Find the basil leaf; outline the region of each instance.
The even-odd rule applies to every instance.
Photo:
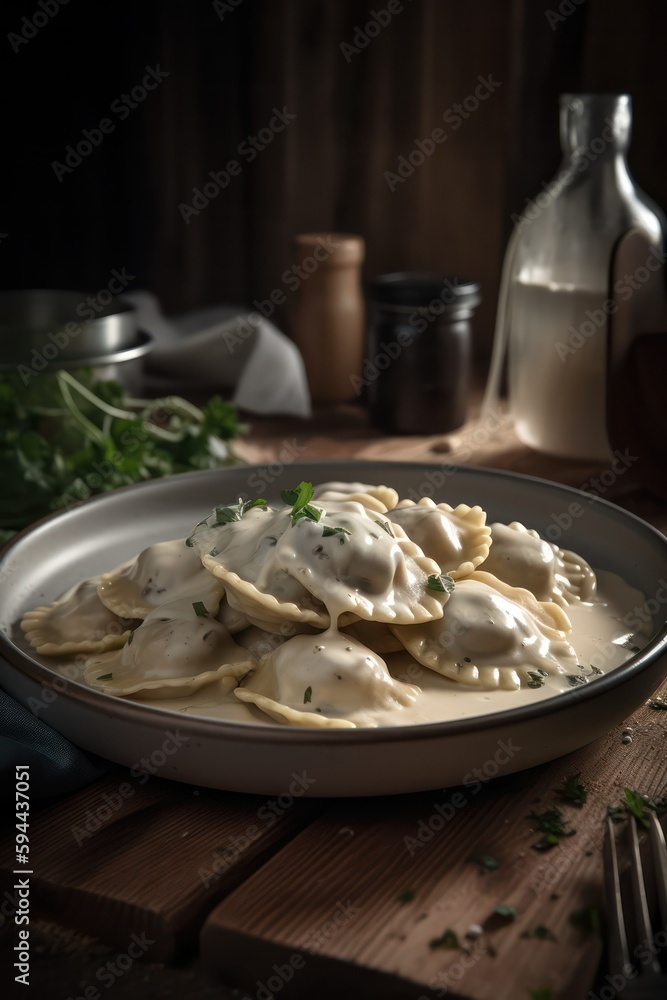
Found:
[[[202,601],[192,602],[193,609],[198,617],[211,617],[206,607]]]
[[[455,582],[451,576],[445,575],[432,574],[428,576],[427,585],[427,589],[437,592],[441,592],[451,594],[455,587]]]
[[[308,686],[305,691],[303,700],[304,704],[310,703],[312,699],[312,687]]]

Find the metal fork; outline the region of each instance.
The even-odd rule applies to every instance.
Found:
[[[650,850],[659,906],[660,925],[656,931],[652,929],[650,919],[636,823],[633,817],[628,818],[631,863],[630,868],[635,936],[638,942],[630,956],[621,889],[619,866],[613,821],[608,817],[603,855],[604,861],[605,891],[609,923],[608,954],[609,974],[605,977],[614,994],[630,1000],[663,1000],[667,995],[667,975],[663,974],[656,953],[664,953],[667,946],[667,848],[662,828],[655,814],[648,812]]]

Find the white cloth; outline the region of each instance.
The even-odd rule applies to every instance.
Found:
[[[269,321],[245,310],[225,307],[200,311],[169,320],[163,316],[156,296],[146,291],[133,291],[122,297],[137,310],[138,327],[153,337],[155,345],[146,360],[147,374],[175,388],[233,392],[232,401],[250,412],[284,414],[306,417],[311,413],[309,389],[302,357],[296,346]]]

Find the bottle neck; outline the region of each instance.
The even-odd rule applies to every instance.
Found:
[[[629,95],[578,95],[569,94],[561,96],[560,113],[560,135],[565,164],[576,171],[587,172],[594,167],[616,176],[621,183],[629,178],[625,155],[630,144],[631,124],[631,106]]]

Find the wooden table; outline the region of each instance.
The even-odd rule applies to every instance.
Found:
[[[34,938],[41,952],[33,958],[33,996],[95,1000],[113,986],[114,996],[208,1000],[216,997],[287,998],[431,998],[444,996],[505,1000],[587,997],[599,974],[603,940],[572,916],[602,905],[600,850],[606,806],[620,801],[625,785],[652,796],[664,792],[667,773],[667,714],[645,705],[627,720],[633,742],[623,741],[623,726],[582,750],[546,765],[465,790],[444,790],[389,799],[306,801],[296,794],[276,800],[198,789],[153,778],[143,781],[117,766],[103,779],[64,800],[40,806],[32,820]],[[238,448],[247,459],[264,464],[336,457],[423,461],[426,468],[461,461],[519,470],[599,492],[667,530],[667,505],[633,488],[632,470],[601,481],[598,467],[547,459],[521,446],[503,420],[493,429],[477,422],[446,438],[386,438],[369,429],[362,411],[352,406],[318,412],[313,421],[253,420],[252,436]],[[539,836],[529,813],[559,806],[576,832],[547,853],[532,849]],[[589,794],[582,808],[558,798],[563,781],[579,772]],[[0,856],[0,893],[12,893],[12,856]],[[2,954],[9,962],[13,922],[3,919]],[[516,908],[516,917],[502,916],[503,905]]]

